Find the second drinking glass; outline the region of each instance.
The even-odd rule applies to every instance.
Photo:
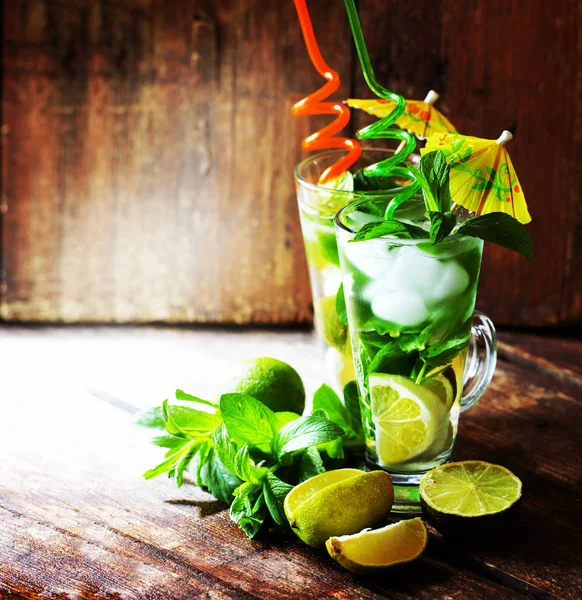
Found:
[[[334,226],[334,216],[338,210],[359,198],[368,197],[383,199],[386,203],[402,190],[400,182],[387,182],[388,189],[371,193],[353,192],[353,174],[346,172],[328,188],[318,185],[319,178],[326,169],[345,154],[345,150],[328,150],[308,158],[298,165],[294,171],[301,226],[309,271],[313,299],[316,330],[324,345],[324,363],[327,382],[341,395],[344,385],[355,378],[349,334],[346,324],[341,322],[336,311],[336,298],[341,282],[340,264]],[[363,149],[362,156],[352,169],[354,173],[361,168],[387,158],[394,153],[388,149]],[[414,156],[412,160],[417,162],[419,157]]]

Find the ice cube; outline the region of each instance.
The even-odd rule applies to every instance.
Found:
[[[387,295],[397,290],[391,277],[385,277],[387,278],[372,281],[362,290],[362,297],[371,304],[375,297]]]
[[[350,242],[345,245],[345,254],[349,262],[357,269],[366,275],[375,279],[381,279],[388,275],[394,268],[395,262],[400,249],[389,250],[388,243],[381,240],[375,240],[372,242]]]
[[[346,222],[351,229],[355,231],[359,231],[363,226],[368,223],[381,222],[382,220],[380,217],[359,211],[354,211],[346,216]]]
[[[347,298],[353,296],[354,292],[354,280],[352,276],[348,274],[344,276],[343,281],[343,286],[344,296]]]
[[[441,263],[441,275],[439,280],[426,297],[427,301],[432,304],[436,304],[448,298],[458,296],[466,290],[469,284],[469,276],[465,269],[454,261]]]
[[[338,267],[332,265],[320,271],[321,288],[323,296],[335,295],[342,281],[341,271]]]
[[[395,289],[402,289],[412,291],[420,294],[423,298],[428,296],[435,287],[438,286],[443,274],[443,264],[434,256],[424,252],[416,247],[409,246],[402,247],[390,277],[394,285]]]
[[[377,286],[377,293],[371,297],[371,309],[375,316],[381,319],[403,327],[407,327],[419,325],[428,319],[429,313],[420,295],[404,290],[387,290],[382,293]]]

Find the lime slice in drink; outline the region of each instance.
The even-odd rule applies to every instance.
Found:
[[[374,530],[364,530],[357,534],[338,537],[330,537],[325,544],[329,553],[339,564],[354,572],[372,572],[413,561],[423,553],[428,541],[428,534],[425,526],[420,518],[408,519]]]
[[[441,400],[447,409],[450,409],[454,401],[454,391],[450,380],[442,373],[440,373],[435,376],[422,381],[422,386],[434,392]]]
[[[439,396],[432,391],[402,376],[396,375],[374,374],[369,376],[369,386],[372,404],[372,418],[376,427],[376,448],[379,464],[386,467],[393,466],[419,456],[430,446],[439,434],[448,412]]]
[[[440,428],[438,433],[435,439],[425,452],[416,459],[419,462],[428,462],[433,460],[446,450],[450,448],[453,442],[454,432],[453,426],[450,420],[445,420]]]
[[[431,470],[422,477],[419,486],[422,507],[426,517],[433,526],[443,533],[451,533],[464,535],[485,532],[507,522],[508,516],[521,498],[522,483],[513,473],[504,467],[481,461],[473,460],[442,465]]]

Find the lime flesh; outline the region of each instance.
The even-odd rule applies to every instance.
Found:
[[[421,455],[441,434],[441,430],[448,417],[447,407],[436,393],[402,376],[375,374],[369,377],[369,385],[372,402],[372,416],[376,429],[376,449],[379,465],[387,467],[397,465]]]
[[[420,517],[408,520],[404,520],[376,530],[365,530],[357,534],[338,537],[332,537],[325,543],[329,553],[339,564],[354,572],[371,572],[409,562],[419,557],[427,546],[428,536],[426,528]]]
[[[513,473],[504,467],[477,460],[445,464],[431,470],[421,478],[419,489],[423,510],[429,521],[439,530],[460,533],[472,531],[471,526],[493,526],[500,518],[508,515],[510,510],[517,505],[521,497],[522,483]]]

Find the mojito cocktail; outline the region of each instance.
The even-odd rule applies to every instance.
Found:
[[[483,245],[482,239],[456,235],[434,246],[428,239],[401,239],[388,236],[362,241],[353,241],[355,234],[367,223],[381,220],[386,201],[363,199],[345,207],[336,217],[336,229],[343,274],[343,285],[360,397],[362,418],[366,439],[368,464],[391,471],[395,483],[415,484],[420,474],[447,460],[452,453],[460,413],[464,370],[470,340]],[[395,218],[428,230],[429,223],[423,219],[424,205],[419,199],[406,202],[397,212]]]

